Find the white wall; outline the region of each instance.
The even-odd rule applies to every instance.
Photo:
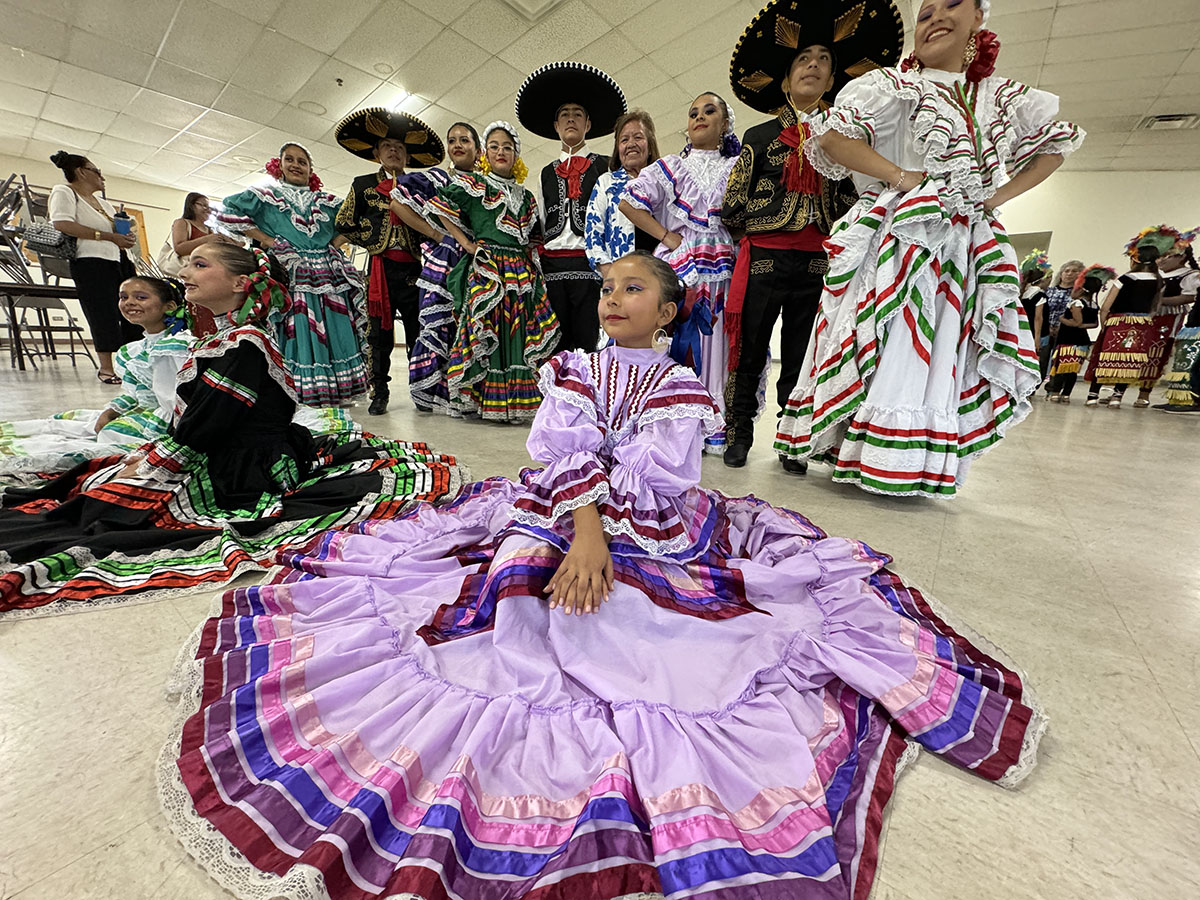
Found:
[[[1041,185],[1001,208],[1001,219],[1009,233],[1052,231],[1053,235],[1048,250],[1053,264],[1074,258],[1111,265],[1121,273],[1129,267],[1123,253],[1124,245],[1143,228],[1164,223],[1185,230],[1200,225],[1200,172],[1089,172],[1059,171]]]

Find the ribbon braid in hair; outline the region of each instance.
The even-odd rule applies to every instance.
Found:
[[[241,308],[228,314],[230,321],[236,325],[262,321],[268,318],[272,312],[284,312],[291,306],[291,299],[285,287],[271,276],[269,256],[260,249],[254,247],[253,252],[258,266],[257,271],[250,276],[246,300]]]

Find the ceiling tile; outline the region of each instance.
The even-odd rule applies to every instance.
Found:
[[[644,58],[642,52],[626,37],[618,31],[614,30],[607,33],[575,54],[573,58],[579,61],[596,66],[611,74],[627,67]]]
[[[254,167],[254,172],[249,172],[247,166],[235,165],[227,165],[219,161],[205,165],[196,171],[195,175],[203,178],[216,180],[224,183],[231,184],[250,174],[256,175],[261,174],[259,166]]]
[[[1200,94],[1200,74],[1184,74],[1174,76],[1163,88],[1163,95],[1193,95]]]
[[[1060,104],[1060,113],[1063,117],[1073,121],[1081,118],[1101,116],[1141,116],[1147,114],[1146,100],[1142,98],[1129,98],[1125,99],[1112,99],[1085,101],[1078,101]]]
[[[136,166],[146,160],[155,152],[155,148],[141,144],[114,137],[110,134],[104,134],[95,144],[93,151],[111,160],[122,161],[131,166]]]
[[[465,14],[476,0],[440,0],[440,2],[427,4],[427,12],[439,21],[445,24],[450,24]]]
[[[0,134],[23,139],[30,137],[37,119],[36,117],[0,109]]]
[[[260,122],[268,120],[278,113],[286,104],[230,83],[224,89],[213,105],[216,110],[251,121]]]
[[[95,71],[128,83],[140,85],[144,83],[154,61],[154,56],[121,45],[78,29],[71,29],[68,45],[64,60],[86,70]]]
[[[573,54],[599,38],[610,30],[608,23],[596,16],[593,10],[580,0],[569,0],[557,7],[514,42],[498,51],[496,55],[516,68],[531,71],[548,62],[572,58]]]
[[[260,24],[266,24],[272,17],[282,4],[284,0],[212,0],[218,5],[226,9],[234,11]]]
[[[643,57],[636,62],[612,74],[627,96],[633,90],[644,93],[657,87],[671,78],[668,74],[652,62],[649,57]]]
[[[1090,83],[1113,77],[1114,72],[1127,71],[1136,73],[1140,79],[1154,76],[1167,77],[1176,71],[1186,55],[1185,51],[1173,51],[1122,58],[1120,68],[1115,68],[1113,59],[1094,59],[1089,61],[1068,63],[1048,62],[1043,66],[1040,85],[1045,86],[1065,84]]]
[[[68,28],[65,23],[44,17],[20,5],[8,2],[0,2],[0,20],[3,24],[5,44],[29,50],[54,59],[60,59],[67,48]]]
[[[324,118],[316,116],[292,106],[286,106],[268,123],[273,127],[289,134],[294,138],[303,142],[320,139],[330,127],[330,122]]]
[[[29,142],[26,138],[8,134],[5,132],[0,132],[0,154],[3,154],[19,158],[28,158],[33,155],[27,150]]]
[[[143,121],[127,114],[120,114],[107,130],[108,135],[125,140],[158,148],[164,145],[173,138],[179,129]]]
[[[340,60],[330,58],[325,60],[317,71],[295,94],[292,104],[297,105],[301,102],[315,102],[326,108],[325,118],[336,122],[354,109],[360,108],[365,97],[384,83],[385,79],[377,75],[370,75]]]
[[[438,105],[453,111],[461,118],[474,122],[484,113],[507,99],[511,103],[527,73],[522,72],[498,59],[493,59],[486,64],[487,77],[466,79],[442,95]],[[514,115],[510,106],[508,117]],[[485,123],[476,123],[477,128]]]
[[[205,107],[210,107],[224,87],[224,82],[189,70],[160,59],[156,63],[146,83],[147,88]]]
[[[1051,86],[1043,83],[1040,86],[1058,94],[1064,104],[1077,100],[1102,100],[1110,97],[1116,99],[1147,98],[1158,96],[1164,84],[1161,78],[1147,78],[1135,77],[1115,81],[1109,80],[1098,80],[1083,84],[1068,84]]]
[[[47,99],[41,114],[42,118],[56,123],[99,133],[104,132],[116,118],[117,112],[93,105],[62,97],[51,95]]]
[[[177,4],[168,2],[146,2],[142,0],[87,0],[78,5],[77,13],[68,21],[75,27],[110,41],[114,41],[152,55],[157,53],[176,13]]]
[[[641,0],[591,0],[587,4],[595,14],[612,25],[618,25],[626,21],[646,8],[646,3]]]
[[[50,89],[54,81],[60,63],[56,60],[41,55],[34,52],[3,44],[0,48],[0,81],[42,90]]]
[[[199,116],[205,112],[204,108],[197,105],[149,90],[143,89],[129,104],[124,112],[129,115],[144,121],[180,130],[186,127]]]
[[[381,86],[362,100],[363,107],[383,107],[388,109],[399,108],[408,97],[408,92],[396,85],[385,81]]]
[[[90,104],[106,109],[120,111],[129,103],[138,92],[138,86],[66,63],[61,63],[51,92],[59,96]]]
[[[264,30],[262,26],[232,11],[218,6],[209,0],[187,0],[181,5],[161,53],[162,58],[185,68],[224,80],[240,63],[257,57],[274,33]],[[219,23],[220,39],[202,39],[213,31],[214,23]],[[275,63],[286,70],[285,60],[276,59]]]
[[[371,18],[352,33],[332,56],[368,73],[385,77],[393,73],[443,31],[442,23],[424,12],[397,0],[387,0]]]
[[[448,24],[451,29],[494,55],[510,46],[534,26],[502,0],[477,0],[464,16]],[[480,23],[486,23],[486,27],[480,27]]]
[[[99,138],[98,133],[75,128],[44,120],[39,120],[34,127],[32,137],[51,144],[56,144],[60,147],[76,153],[85,153],[91,149]]]
[[[1124,68],[1123,58],[1175,50],[1192,50],[1200,36],[1200,25],[1161,25],[1089,35],[1052,38],[1048,43],[1047,62],[1062,63],[1072,63],[1107,60],[1111,66]],[[1007,49],[1002,51],[1006,59],[1008,54]]]
[[[1074,120],[1090,134],[1111,132],[1129,134],[1143,117],[1140,116],[1118,116],[1114,117],[1085,117]]]
[[[48,96],[46,92],[18,86],[5,84],[0,87],[0,110],[5,110],[31,116],[38,116]]]
[[[78,14],[82,0],[36,0],[36,10],[38,14],[56,21],[70,24]]]
[[[290,38],[267,29],[254,44],[253,52],[243,55],[230,80],[239,85],[282,101],[288,101],[296,92],[297,88],[313,76],[326,57],[317,51],[305,46]]]
[[[416,93],[435,101],[452,88],[466,80],[473,84],[485,81],[487,76],[478,76],[474,74],[489,58],[487,53],[457,34],[447,31],[434,43],[428,45],[407,62],[400,65],[390,79],[392,84],[401,86],[410,93]],[[455,60],[454,66],[445,66],[445,60]]]
[[[289,0],[270,20],[269,25],[282,34],[325,54],[331,54],[364,22],[369,25],[377,17],[371,15],[378,5],[378,0],[338,0],[335,14],[331,15],[328,0]]]
[[[1195,74],[1200,73],[1200,49],[1196,49],[1191,52],[1179,69],[1178,74]]]
[[[1020,67],[1041,65],[1045,59],[1057,61],[1057,57],[1047,55],[1047,42],[1043,40],[1037,40],[1010,45],[1005,45],[1002,50],[1003,58],[1003,74],[1007,75],[1010,70]]]
[[[1181,94],[1165,94],[1157,99],[1145,112],[1147,115],[1200,114],[1200,94],[1192,92]]]
[[[1046,39],[1051,30],[1051,24],[1056,14],[1054,9],[1041,9],[1023,12],[1015,10],[1010,10],[1007,3],[994,3],[992,16],[989,21],[988,28],[996,32],[1002,42],[1002,48],[1031,40],[1041,41]],[[1005,54],[1007,50],[1001,49],[1001,57]]]
[[[159,173],[169,174],[173,177],[179,177],[189,173],[203,164],[205,160],[166,150],[161,150],[152,155],[141,167],[153,170]]]
[[[228,143],[188,132],[184,132],[175,137],[166,145],[165,149],[170,152],[182,154],[204,160],[209,160],[220,155],[229,149],[231,145]]]
[[[197,121],[188,127],[187,132],[233,144],[237,144],[261,130],[261,125],[245,119],[210,110]]]
[[[245,141],[236,148],[236,154],[243,154],[259,157],[263,165],[269,159],[277,155],[280,148],[287,140],[292,140],[295,136],[271,127],[266,127]]]
[[[1148,19],[1165,23],[1177,22],[1191,22],[1196,16],[1196,0],[1157,0],[1150,6],[1143,0],[1105,0],[1102,13],[1098,13],[1096,1],[1087,2],[1074,5],[1061,4],[1054,14],[1053,26],[1048,30],[1052,37],[1104,34],[1143,27]]]
[[[1194,148],[1200,151],[1200,129],[1183,130],[1149,131],[1143,130],[1132,132],[1124,148],[1129,149],[1135,146],[1153,146],[1166,149],[1183,148]]]

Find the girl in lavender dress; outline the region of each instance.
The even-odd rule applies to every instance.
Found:
[[[618,208],[635,226],[661,241],[654,254],[668,262],[687,287],[683,316],[675,329],[670,354],[673,359],[694,369],[723,412],[725,387],[728,376],[728,347],[723,324],[724,302],[734,265],[734,244],[719,215],[727,182],[741,148],[733,128],[733,117],[725,101],[715,93],[704,93],[691,104],[688,116],[688,142],[681,155],[669,155],[645,167],[628,185]],[[706,452],[723,453],[724,430],[706,439]]]
[[[857,541],[828,537],[804,517],[750,497],[733,499],[699,487],[703,437],[721,426],[715,403],[696,377],[662,351],[683,290],[668,264],[640,252],[613,262],[603,283],[598,315],[613,344],[595,353],[561,352],[543,367],[529,450],[546,467],[467,486],[451,504],[329,534],[287,559],[268,585],[229,592],[183,656],[181,724],[159,767],[163,806],[178,837],[226,888],[243,897],[453,897],[469,900],[704,896],[740,900],[793,897],[859,898],[871,891],[885,807],[897,774],[921,745],[984,778],[1011,784],[1028,772],[1042,725],[1020,678],[950,629],[925,598],[884,567],[889,559]],[[964,853],[977,837],[963,832]]]

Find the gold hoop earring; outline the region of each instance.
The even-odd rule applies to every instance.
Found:
[[[663,352],[669,343],[669,336],[664,328],[659,327],[654,333],[652,337],[652,343],[653,347],[656,351]]]
[[[969,67],[976,59],[978,49],[977,44],[977,33],[972,33],[964,50],[963,56],[964,68]]]

